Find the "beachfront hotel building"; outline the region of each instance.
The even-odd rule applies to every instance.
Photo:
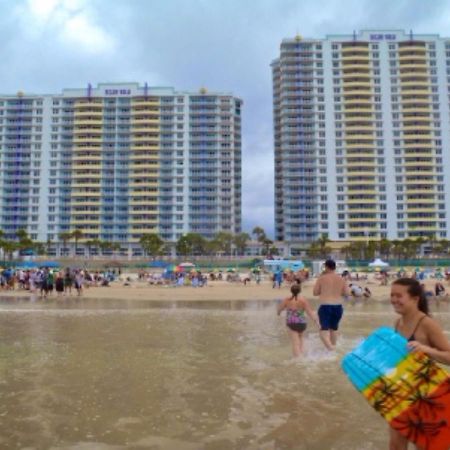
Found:
[[[139,252],[138,240],[145,233],[157,233],[166,242],[174,242],[185,233],[194,232],[210,238],[220,231],[235,233],[241,232],[241,100],[228,93],[216,93],[201,89],[198,93],[176,91],[172,88],[157,88],[130,83],[108,84],[80,89],[65,89],[58,95],[31,95],[20,92],[15,95],[0,95],[0,227],[6,238],[13,238],[19,229],[25,229],[33,239],[43,242],[59,240],[59,234],[80,229],[84,235],[82,241],[97,239],[121,244],[123,250]],[[86,250],[80,245],[79,252]]]
[[[450,238],[450,39],[431,34],[415,34],[399,30],[365,30],[347,35],[330,35],[319,39],[306,39],[299,36],[282,40],[279,57],[272,62],[275,163],[275,239],[288,242],[310,242],[325,234],[333,241],[350,241],[387,238],[398,239],[434,236],[439,239]]]

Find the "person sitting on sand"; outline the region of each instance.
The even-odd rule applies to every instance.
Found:
[[[305,312],[316,324],[320,328],[319,320],[306,299],[300,294],[301,288],[301,284],[295,284],[291,286],[291,296],[284,299],[284,301],[277,307],[277,314],[280,315],[282,311],[286,309],[286,326],[287,326],[292,345],[293,356],[296,357],[300,356],[304,350],[303,334],[307,326]]]
[[[349,284],[350,292],[354,299],[360,299],[362,298],[364,293],[363,289],[359,285],[353,284]]]

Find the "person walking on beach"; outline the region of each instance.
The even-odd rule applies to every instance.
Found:
[[[336,262],[330,259],[325,262],[325,272],[318,277],[313,290],[313,295],[318,296],[321,304],[318,310],[318,315],[320,323],[320,337],[325,346],[329,350],[334,350],[337,342],[337,332],[339,324],[343,314],[342,297],[350,295],[349,289],[345,280],[335,272],[336,268]]]
[[[274,274],[273,277],[273,281],[272,288],[278,287],[280,290],[281,286],[283,279],[283,274],[281,270],[277,270]]]
[[[395,330],[407,339],[410,351],[416,351],[421,352],[440,363],[450,365],[450,343],[439,324],[429,316],[427,297],[419,281],[409,278],[400,278],[393,282],[391,286],[391,303],[395,311],[400,317],[395,323]],[[397,431],[390,427],[390,450],[406,450],[408,446],[408,440]]]
[[[304,350],[303,334],[306,329],[307,325],[305,313],[316,323],[319,328],[320,325],[318,319],[308,302],[302,295],[299,295],[301,290],[301,284],[295,284],[291,286],[291,296],[284,299],[284,301],[277,307],[277,314],[280,315],[282,311],[286,309],[286,326],[287,326],[292,345],[293,356],[296,357],[300,356]]]

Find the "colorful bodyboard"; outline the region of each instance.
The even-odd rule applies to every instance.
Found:
[[[344,357],[342,365],[344,371],[352,383],[364,396],[371,406],[383,416],[392,427],[421,449],[428,450],[450,450],[450,377],[448,373],[427,356],[418,352],[408,352],[407,340],[390,328],[383,327],[376,330],[355,349]]]

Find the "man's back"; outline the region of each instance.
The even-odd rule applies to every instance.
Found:
[[[314,287],[314,295],[318,295],[321,303],[328,304],[342,304],[342,296],[346,294],[346,287],[345,280],[340,276],[333,271],[330,271],[320,275]]]

